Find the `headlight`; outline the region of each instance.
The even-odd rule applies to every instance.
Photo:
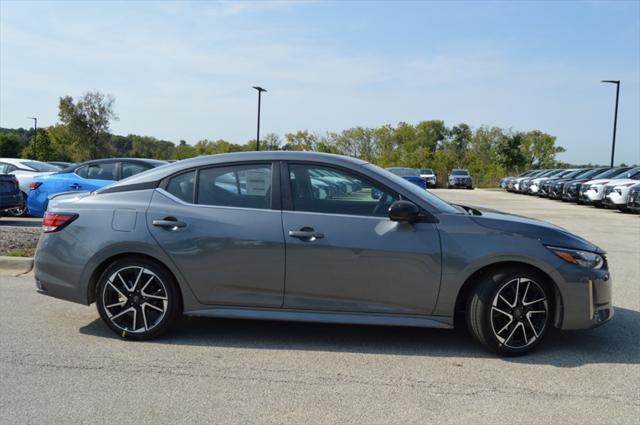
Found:
[[[600,255],[592,252],[560,248],[548,246],[547,248],[559,257],[572,264],[578,265],[586,268],[599,269],[603,267],[604,263],[604,258]]]

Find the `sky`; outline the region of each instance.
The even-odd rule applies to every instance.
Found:
[[[269,91],[262,96],[261,135],[306,130],[321,133],[357,126],[374,127],[403,121],[414,124],[422,120],[441,119],[449,126],[464,122],[475,128],[486,125],[525,131],[537,129],[557,136],[557,143],[568,150],[558,158],[571,163],[609,163],[615,99],[615,85],[599,83],[604,79],[622,80],[615,162],[640,163],[640,1],[526,2],[471,2],[261,1],[257,2],[201,1],[56,2],[0,0],[0,127],[30,127],[29,116],[38,116],[39,127],[56,124],[58,99],[66,94],[76,97],[92,89],[113,95],[119,120],[112,124],[113,133],[146,135],[176,142],[223,139],[240,144],[256,137],[257,93],[250,87],[260,85]]]

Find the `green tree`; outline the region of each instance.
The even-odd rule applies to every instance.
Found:
[[[520,171],[526,165],[527,160],[523,152],[523,133],[518,132],[511,135],[503,135],[495,141],[495,162],[510,171]]]
[[[2,132],[0,135],[0,157],[6,157],[13,158],[18,157],[23,148],[19,137],[16,133],[10,132]]]
[[[188,158],[193,157],[197,155],[194,147],[190,145],[184,140],[180,140],[178,145],[174,149],[173,159],[179,160]]]
[[[551,167],[555,165],[555,157],[557,153],[565,152],[565,148],[555,145],[556,137],[538,130],[533,130],[523,134],[522,141],[522,150],[526,160],[526,162],[530,168],[538,168]]]
[[[51,161],[56,159],[54,151],[51,146],[51,142],[48,131],[44,128],[38,129],[35,141],[26,145],[22,152],[22,157],[24,158],[45,161]]]
[[[95,159],[106,156],[110,153],[109,142],[109,135],[110,121],[119,119],[113,109],[115,99],[111,96],[96,91],[84,93],[75,103],[71,96],[60,97],[59,108],[59,118],[62,124],[66,125],[74,140],[75,154],[76,160],[87,159]]]
[[[314,151],[319,139],[318,135],[311,133],[307,130],[303,131],[298,131],[294,133],[289,133],[285,134],[285,138],[286,142],[284,146],[283,145],[283,150],[306,151]]]

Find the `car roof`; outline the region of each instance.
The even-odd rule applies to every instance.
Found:
[[[130,161],[147,163],[155,166],[159,166],[168,163],[165,161],[153,159],[141,158],[119,158],[106,158],[102,159],[90,160],[78,163],[74,163],[65,168],[61,169],[57,174],[62,174],[71,172],[81,167],[88,165],[98,164],[116,161]]]
[[[188,169],[212,165],[237,162],[274,161],[297,161],[322,162],[328,165],[346,166],[361,165],[367,164],[367,162],[356,158],[333,154],[313,152],[295,151],[256,151],[252,152],[240,152],[209,155],[204,155],[178,161],[138,174],[116,183],[110,186],[111,187],[123,185],[140,184],[157,181],[165,177]]]

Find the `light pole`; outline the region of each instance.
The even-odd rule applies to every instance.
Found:
[[[614,121],[613,136],[611,156],[611,167],[615,166],[614,165],[614,158],[615,148],[616,134],[617,122],[618,108],[619,94],[620,84],[620,80],[602,80],[601,82],[605,83],[609,83],[616,84],[616,95],[615,110]]]
[[[257,126],[257,132],[256,145],[256,149],[258,152],[260,147],[259,143],[260,139],[259,140],[260,132],[260,122],[261,100],[261,94],[262,92],[266,92],[267,90],[261,87],[257,86],[252,87],[258,91],[258,105]]]
[[[37,117],[27,117],[27,119],[30,119],[34,120],[34,133],[33,148],[34,158],[32,159],[37,159]]]

